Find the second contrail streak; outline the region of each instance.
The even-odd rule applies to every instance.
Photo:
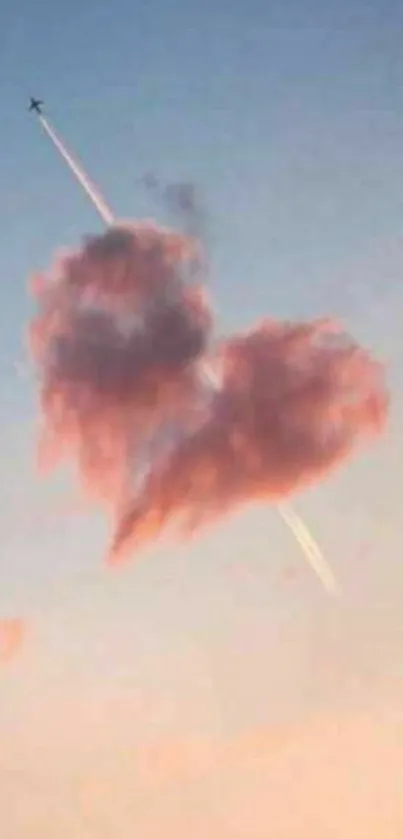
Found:
[[[332,595],[338,594],[338,586],[332,571],[329,565],[326,561],[316,541],[313,537],[305,523],[290,506],[283,505],[278,507],[278,511],[285,524],[289,528],[300,547],[308,563],[328,593]]]

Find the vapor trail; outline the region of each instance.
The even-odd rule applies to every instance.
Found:
[[[330,566],[325,559],[317,543],[310,532],[306,524],[296,513],[291,507],[282,505],[277,508],[280,515],[287,527],[289,528],[301,549],[306,560],[328,593],[332,595],[337,595],[340,591]]]
[[[39,120],[44,130],[52,142],[63,158],[93,204],[101,218],[103,222],[109,226],[114,223],[114,217],[113,213],[95,185],[91,181],[83,169],[66,147],[63,142],[49,122],[43,115],[39,115]]]
[[[290,504],[277,505],[277,510],[282,521],[289,530],[300,548],[303,555],[311,569],[315,574],[323,586],[327,593],[333,596],[339,594],[339,588],[337,582],[330,566],[326,560],[318,544],[304,521],[295,511]],[[217,386],[218,382],[211,367],[206,364],[205,371],[207,379],[212,386]]]
[[[306,525],[290,506],[279,506],[278,511],[285,524],[290,530],[299,545],[306,560],[323,585],[326,591],[333,594],[337,592],[337,584],[330,568]],[[45,132],[60,154],[65,161],[97,211],[103,222],[110,228],[116,221],[112,211],[97,188],[92,182],[82,167],[68,150],[48,120],[41,113],[38,118]]]

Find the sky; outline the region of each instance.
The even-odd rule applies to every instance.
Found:
[[[3,285],[0,338],[0,614],[27,618],[27,636],[18,656],[0,671],[0,800],[6,839],[51,839],[57,830],[61,839],[156,837],[231,839],[273,837],[396,839],[402,835],[403,679],[401,498],[403,345],[400,326],[403,256],[403,104],[402,7],[396,2],[264,2],[168,0],[60,5],[44,0],[31,6],[25,0],[0,12],[0,69],[2,112],[0,168],[0,260]],[[26,289],[30,275],[48,267],[57,248],[78,244],[82,235],[102,230],[99,218],[25,108],[30,94],[45,99],[50,119],[91,172],[120,218],[163,217],[140,180],[149,169],[168,182],[195,182],[208,209],[209,281],[223,332],[248,326],[265,314],[282,318],[336,315],[387,365],[393,404],[387,435],[328,480],[294,501],[319,540],[339,581],[343,595],[334,602],[320,589],[274,509],[254,507],[202,534],[192,546],[159,545],[115,575],[101,565],[108,523],[78,509],[63,476],[42,479],[35,471],[36,390],[26,359],[25,335],[32,304]]]

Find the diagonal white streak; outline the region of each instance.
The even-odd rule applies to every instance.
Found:
[[[282,505],[278,507],[278,512],[286,525],[291,531],[294,537],[298,543],[308,563],[329,594],[334,595],[339,593],[337,582],[329,565],[325,559],[316,541],[305,523],[290,506]]]
[[[101,218],[108,226],[114,224],[114,214],[102,196],[97,188],[91,181],[84,170],[65,146],[63,142],[49,122],[43,115],[39,115],[39,120],[45,132],[61,155],[93,204]]]

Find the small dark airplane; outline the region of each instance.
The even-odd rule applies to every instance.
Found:
[[[36,99],[32,97],[30,97],[30,105],[28,109],[30,111],[34,111],[40,115],[42,112],[41,108],[44,104],[45,103],[41,100]]]

